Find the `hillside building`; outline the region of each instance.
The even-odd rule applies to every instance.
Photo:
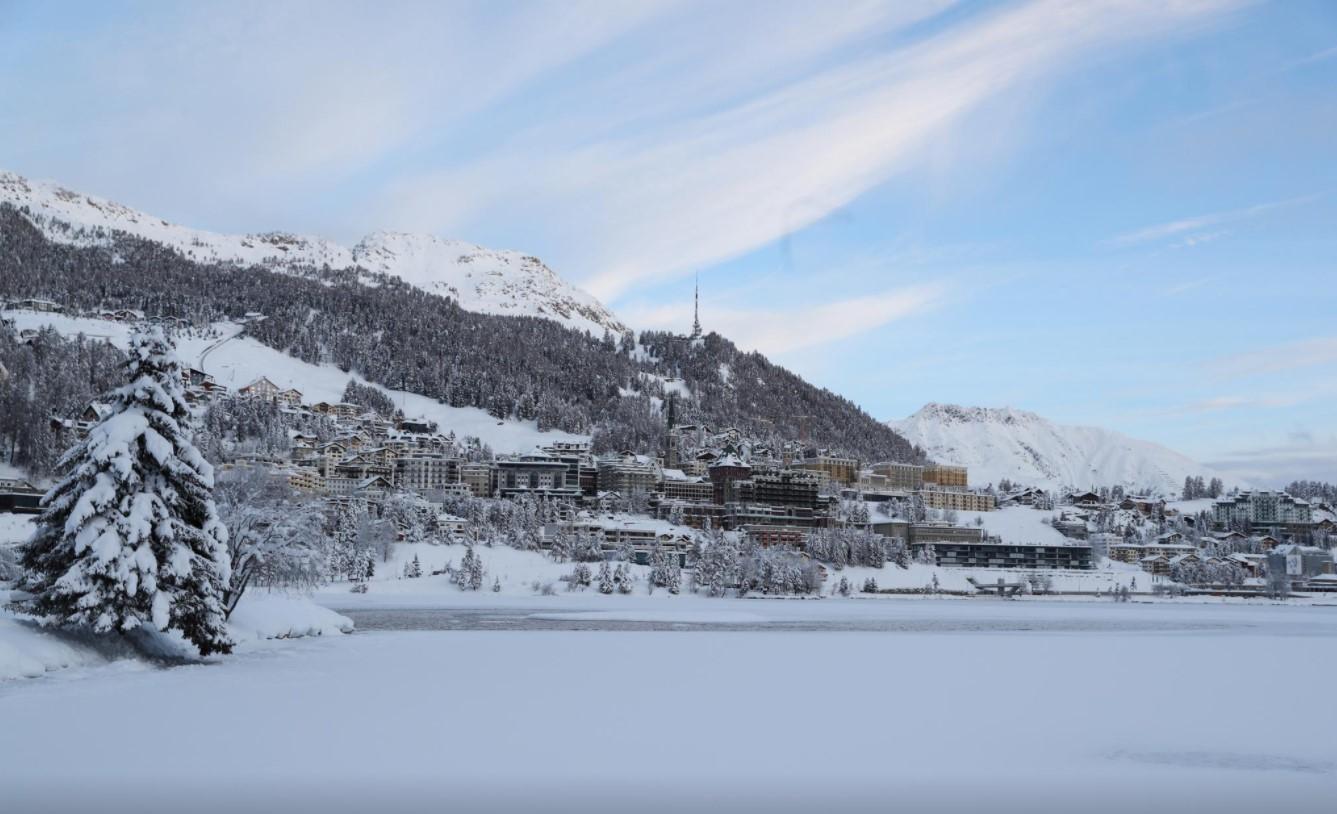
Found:
[[[963,490],[967,488],[967,467],[933,463],[923,467],[922,479],[925,487],[937,487],[941,489],[952,489]]]
[[[1233,496],[1216,501],[1213,508],[1213,520],[1219,527],[1232,528],[1239,526],[1294,531],[1304,530],[1311,526],[1313,521],[1311,504],[1281,491],[1245,491]]]
[[[923,488],[924,480],[924,467],[920,465],[895,462],[881,462],[873,465],[871,470],[873,474],[883,476],[886,480],[886,488],[895,491],[916,491]]]

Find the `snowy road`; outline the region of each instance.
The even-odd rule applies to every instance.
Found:
[[[284,810],[668,810],[965,810],[1092,811],[1207,810],[1328,811],[1337,782],[1337,714],[1328,684],[1337,662],[1337,609],[1258,606],[1108,605],[1051,602],[685,602],[680,610],[647,601],[612,604],[533,601],[523,607],[446,609],[465,629],[378,631],[295,642],[211,664],[160,670],[110,668],[0,686],[0,780],[8,811],[45,810],[170,810],[173,791],[206,785],[205,810],[273,810],[280,794]],[[402,614],[368,601],[351,613]],[[667,631],[625,629],[627,624],[686,626]],[[553,630],[575,622],[601,629]],[[824,633],[794,628],[805,621]]]

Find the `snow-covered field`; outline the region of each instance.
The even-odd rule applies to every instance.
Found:
[[[350,378],[366,385],[365,380],[355,374],[346,373],[331,365],[311,365],[247,337],[234,338],[242,327],[226,322],[213,325],[218,335],[210,337],[190,337],[179,340],[178,354],[185,363],[209,373],[221,384],[234,391],[264,376],[283,388],[297,388],[307,404],[340,401]],[[537,445],[563,441],[588,441],[588,437],[558,432],[540,432],[533,421],[499,421],[481,409],[452,407],[415,393],[381,388],[408,417],[421,417],[437,423],[442,433],[454,432],[457,437],[476,436],[498,453],[528,452]],[[65,335],[80,334],[107,340],[122,348],[127,347],[132,326],[119,322],[31,311],[8,310],[2,313],[20,329],[38,329],[48,325]]]
[[[386,601],[436,607],[443,604],[486,605],[505,599],[539,596],[547,587],[574,600],[584,596],[596,603],[613,599],[599,594],[594,587],[570,593],[560,578],[571,573],[575,563],[557,563],[544,553],[521,551],[504,546],[475,548],[485,570],[482,592],[462,592],[444,575],[431,576],[432,571],[442,571],[447,564],[458,568],[466,552],[465,545],[396,544],[390,562],[378,562],[366,594],[350,594],[350,582],[335,582],[317,591],[319,601],[334,608]],[[881,569],[854,567],[829,571],[823,593],[829,593],[844,576],[857,592],[868,578],[875,580],[880,590],[923,590],[935,582],[941,591],[973,592],[969,578],[992,585],[1000,578],[1011,584],[1026,576],[1043,574],[1051,578],[1053,592],[1110,592],[1123,586],[1144,593],[1151,589],[1151,580],[1139,567],[1105,561],[1096,571],[1024,571],[1015,569],[945,568],[913,563],[905,569],[889,564]],[[629,565],[637,595],[647,595],[648,566]],[[403,578],[404,564],[417,556],[424,576],[416,579]],[[685,594],[674,596],[659,588],[648,599],[680,604],[690,598]],[[684,589],[690,585],[689,571],[684,571]],[[589,566],[597,572],[597,564]]]
[[[783,602],[693,599],[687,621],[764,623],[789,617],[833,624],[850,619],[883,623],[886,630],[800,632],[695,630],[691,632],[561,631],[376,632],[301,640],[199,665],[161,669],[68,670],[62,677],[0,685],[0,783],[8,810],[180,811],[174,795],[188,792],[192,811],[637,810],[1327,811],[1337,775],[1337,711],[1326,692],[1295,691],[1337,668],[1337,616],[1328,608],[923,600]],[[609,614],[603,603],[549,597],[524,601],[535,616]],[[654,599],[623,596],[613,617],[644,618]]]

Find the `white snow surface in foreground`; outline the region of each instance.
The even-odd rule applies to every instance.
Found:
[[[74,667],[94,667],[114,664],[124,669],[143,668],[142,655],[112,635],[99,637],[41,628],[25,618],[0,609],[0,680],[36,677]],[[265,641],[347,633],[355,629],[350,619],[302,597],[253,590],[242,599],[229,621],[229,631],[240,653]],[[187,653],[189,647],[175,635],[168,635],[163,645],[166,650]],[[8,601],[9,591],[0,589],[0,607]]]
[[[1329,676],[1337,665],[1337,615],[1319,608],[910,600],[866,602],[695,601],[702,612],[882,620],[889,630],[832,632],[536,631],[379,632],[296,641],[281,651],[255,651],[204,665],[100,675],[97,681],[44,681],[0,686],[0,783],[13,810],[67,810],[97,802],[97,811],[179,811],[181,798],[199,810],[369,811],[454,810],[663,811],[669,810],[1192,811],[1320,811],[1330,803],[1337,762],[1337,706],[1317,702],[1292,715],[1279,715],[1268,688],[1278,684],[1277,664],[1298,676]],[[201,728],[201,737],[181,738],[186,720]],[[998,630],[998,619],[1016,620],[1016,629]],[[76,743],[77,759],[57,758]]]
[[[210,338],[186,337],[178,340],[178,355],[186,364],[203,370],[234,392],[264,375],[281,388],[294,388],[302,392],[305,404],[340,401],[349,380],[369,383],[354,373],[346,373],[331,365],[312,365],[247,337],[237,336],[243,326],[222,322],[214,326],[221,335]],[[442,433],[454,431],[457,437],[474,436],[491,446],[496,453],[531,452],[535,446],[560,441],[587,441],[588,437],[553,431],[540,432],[535,421],[499,421],[481,409],[452,407],[418,394],[378,386],[411,418],[425,418],[437,423]],[[132,325],[118,322],[31,311],[9,310],[2,313],[15,321],[17,329],[38,329],[48,325],[67,337],[79,334],[106,340],[123,349],[127,347]]]

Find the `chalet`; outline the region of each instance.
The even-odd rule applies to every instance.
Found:
[[[1099,494],[1091,491],[1070,494],[1067,499],[1070,504],[1076,507],[1081,508],[1093,509],[1100,508],[1104,503]]]
[[[1230,530],[1231,531],[1216,532],[1211,535],[1211,539],[1220,544],[1233,546],[1242,544],[1248,539],[1245,535],[1238,531]]]
[[[111,412],[111,408],[107,405],[97,402],[93,402],[88,405],[83,412],[79,414],[78,420],[92,424],[100,421],[107,417]]]
[[[342,402],[330,405],[330,413],[339,418],[355,418],[362,414],[365,409],[359,405]]]
[[[1153,554],[1142,557],[1137,563],[1146,573],[1158,576],[1164,576],[1169,574],[1170,570],[1170,560],[1163,554]]]
[[[1264,555],[1254,554],[1234,553],[1227,556],[1224,560],[1243,569],[1249,577],[1260,577],[1265,571],[1265,559]]]
[[[302,393],[296,389],[290,388],[277,392],[276,397],[277,401],[282,405],[289,407],[300,407],[302,403]]]
[[[26,481],[12,478],[0,478],[0,513],[38,514],[41,510],[41,500],[44,493]]]
[[[98,312],[98,318],[105,320],[123,322],[139,322],[145,320],[145,314],[141,311],[130,309],[103,309]]]
[[[457,542],[463,539],[468,522],[464,519],[449,513],[441,512],[436,517],[436,523],[437,527],[443,535],[453,542]]]
[[[276,400],[281,389],[266,377],[262,377],[237,390],[239,396],[251,398],[260,398],[272,400]]]
[[[1169,559],[1169,565],[1172,569],[1179,566],[1194,564],[1199,564],[1203,560],[1194,552],[1185,552]]]
[[[1124,510],[1135,510],[1146,516],[1150,516],[1164,512],[1165,503],[1162,499],[1144,496],[1127,496],[1118,506]]]
[[[397,429],[407,433],[417,433],[426,434],[435,432],[437,428],[435,424],[422,418],[416,419],[400,419],[397,424]]]
[[[1281,544],[1281,540],[1269,534],[1251,538],[1250,539],[1256,549],[1265,552],[1269,552]]]
[[[1000,506],[1019,505],[1030,506],[1034,506],[1038,503],[1043,503],[1047,496],[1043,490],[1032,488],[1027,488],[1022,490],[1005,495],[1000,498],[998,502]]]

